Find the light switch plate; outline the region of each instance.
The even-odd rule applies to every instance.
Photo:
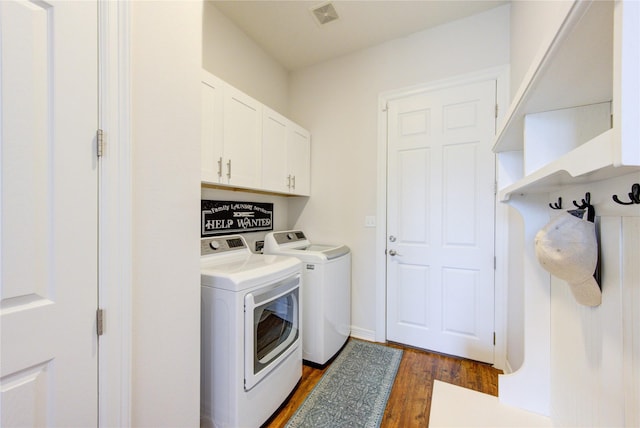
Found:
[[[375,227],[376,225],[376,220],[375,216],[366,216],[365,219],[365,227]]]

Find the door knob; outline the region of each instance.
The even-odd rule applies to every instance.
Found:
[[[394,250],[392,249],[388,251],[388,253],[390,256],[394,256],[399,255],[397,256],[401,255]]]
[[[396,237],[392,235],[389,236],[389,240],[390,242],[394,242],[396,241]]]

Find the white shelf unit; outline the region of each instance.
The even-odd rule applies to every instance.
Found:
[[[629,184],[637,182],[640,170],[640,2],[632,0],[592,1],[575,0],[557,33],[544,42],[516,94],[495,139],[494,151],[498,156],[500,184],[498,198],[519,213],[522,223],[509,223],[509,233],[521,233],[525,245],[518,247],[505,243],[501,255],[511,261],[521,257],[522,263],[507,286],[522,290],[523,362],[515,371],[499,377],[500,402],[550,417],[554,423],[564,426],[597,426],[595,413],[601,412],[604,421],[614,412],[612,420],[623,419],[637,425],[640,403],[638,382],[624,379],[640,372],[638,348],[619,346],[613,350],[608,334],[617,334],[622,344],[632,341],[638,325],[638,306],[623,301],[614,293],[633,294],[638,279],[635,261],[637,257],[637,210],[611,202],[611,193],[623,195]],[[564,282],[551,276],[537,262],[533,243],[537,232],[548,222],[552,211],[548,204],[560,195],[569,201],[593,190],[597,198],[597,212],[608,212],[600,226],[601,242],[608,248],[602,252],[606,284],[601,307],[588,313],[567,296]],[[593,365],[588,355],[613,355],[612,360]],[[586,331],[585,344],[569,342],[563,337],[582,337]],[[571,371],[577,360],[587,368],[576,374]],[[607,382],[601,386],[596,380],[601,371],[607,375]],[[612,396],[611,402],[599,403],[603,395]],[[634,326],[622,325],[622,320],[636,320]],[[619,355],[630,362],[620,368]],[[617,253],[623,242],[627,250]],[[588,423],[577,423],[583,416]],[[586,391],[580,397],[574,391]],[[612,117],[606,118],[608,106]],[[615,403],[625,402],[624,409]]]
[[[512,172],[516,179],[509,182],[502,180],[499,195],[500,200],[507,201],[512,194],[547,193],[566,185],[580,184],[614,177],[640,170],[640,140],[632,138],[638,135],[638,123],[629,119],[633,114],[638,115],[638,76],[640,72],[638,65],[638,28],[632,24],[637,18],[638,5],[631,1],[575,1],[560,29],[550,43],[538,52],[517,93],[496,136],[493,149],[498,155],[504,169]],[[527,131],[525,125],[528,116],[548,112],[579,108],[610,102],[612,110],[612,128],[578,145],[567,153],[552,159],[533,172],[527,171],[525,163],[529,157],[544,157],[544,152],[554,148],[539,141],[534,145],[525,144]]]

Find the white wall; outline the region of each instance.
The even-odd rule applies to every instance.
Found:
[[[573,0],[556,0],[550,1],[528,0],[519,0],[511,2],[510,20],[511,24],[510,40],[511,98],[516,94],[524,76],[531,65],[533,58],[544,44],[548,45],[551,39],[556,33],[573,3]]]
[[[202,64],[203,68],[225,81],[275,110],[284,116],[288,116],[288,72],[216,8],[212,2],[205,1],[203,10],[202,57]]]
[[[199,427],[200,284],[199,265],[200,108],[200,92],[202,3],[194,1],[131,2],[131,39],[133,194],[132,404],[132,427]]]
[[[344,242],[352,249],[352,325],[356,334],[372,338],[375,330],[375,228],[364,228],[365,217],[376,213],[377,142],[378,136],[378,96],[383,92],[429,82],[509,63],[509,6],[503,6],[484,13],[406,37],[292,73],[290,90],[291,96],[290,110],[292,119],[305,125],[312,133],[312,196],[306,204],[291,202],[290,220],[294,221],[300,211],[296,225],[306,230],[313,241]]]

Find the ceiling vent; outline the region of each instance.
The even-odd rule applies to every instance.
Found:
[[[319,24],[324,25],[339,19],[339,17],[332,3],[331,2],[327,2],[322,4],[311,9],[311,11]]]

